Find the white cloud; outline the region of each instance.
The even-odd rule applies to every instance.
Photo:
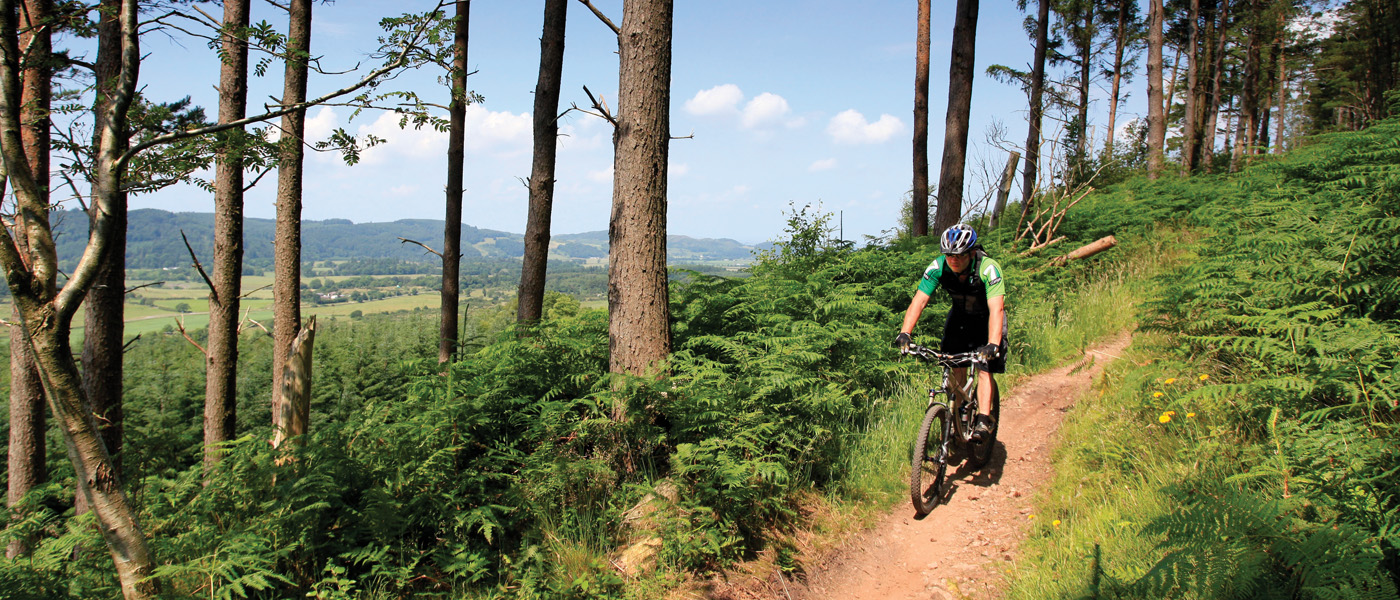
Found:
[[[672,177],[679,177],[688,174],[689,170],[688,164],[681,163],[677,164],[673,163],[668,165],[668,175]]]
[[[416,195],[419,190],[419,186],[410,184],[403,184],[391,187],[387,190],[390,195],[401,197],[411,197]]]
[[[737,106],[743,99],[743,92],[735,84],[723,84],[700,92],[685,102],[684,107],[687,112],[699,116],[731,113],[737,110]]]
[[[362,138],[369,134],[381,139],[385,142],[362,152],[363,163],[367,165],[385,164],[397,160],[427,160],[440,157],[444,162],[449,133],[437,131],[429,126],[415,128],[410,124],[406,127],[399,127],[400,115],[384,112],[372,123],[360,126],[356,133]],[[528,151],[532,142],[532,124],[530,113],[493,112],[479,105],[470,105],[466,110],[464,147],[470,153]]]
[[[812,172],[822,171],[831,169],[837,166],[837,160],[834,158],[826,158],[814,162],[809,166],[808,170]]]
[[[849,109],[833,117],[829,123],[827,131],[837,143],[848,143],[852,144],[869,143],[880,143],[888,140],[903,129],[903,123],[897,118],[888,114],[882,114],[878,121],[871,123],[860,113],[853,109]]]
[[[590,171],[585,176],[590,180],[601,183],[612,183],[614,170],[611,166],[606,169]]]
[[[305,121],[305,138],[312,143],[327,138],[340,123],[338,116],[333,108],[323,106],[312,116]]]
[[[764,92],[748,102],[742,112],[742,125],[749,128],[758,127],[778,122],[791,111],[787,101],[782,97],[768,92]]]

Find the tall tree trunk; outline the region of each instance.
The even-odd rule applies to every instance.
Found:
[[[1037,184],[1043,113],[1043,98],[1046,56],[1048,44],[1049,0],[1039,0],[1036,27],[1036,40],[1030,86],[1030,103],[1028,121],[1028,135],[1025,149],[1026,161],[1022,186],[1022,210],[1018,223],[1025,220],[1034,201]]]
[[[20,72],[19,109],[19,135],[25,157],[38,177],[39,194],[46,207],[49,201],[49,180],[50,118],[52,68],[50,61],[52,50],[53,9],[51,0],[25,0],[18,10],[18,47],[26,49],[27,57]],[[7,502],[12,506],[34,487],[47,480],[45,433],[47,428],[42,385],[34,360],[20,331],[11,331],[11,362],[10,419]],[[6,556],[12,558],[27,554],[30,549],[28,540],[14,540],[7,547]],[[19,246],[28,247],[22,228],[16,228]],[[16,308],[16,321],[21,320]]]
[[[1088,121],[1090,94],[1094,56],[1095,20],[1095,8],[1091,5],[1084,9],[1081,37],[1076,42],[1079,57],[1078,64],[1079,69],[1078,86],[1079,100],[1076,107],[1077,111],[1074,123],[1076,142],[1074,150],[1076,158],[1070,166],[1072,185],[1081,182],[1086,175],[1085,169],[1088,158]]]
[[[1148,83],[1148,150],[1147,163],[1149,179],[1158,179],[1164,170],[1165,122],[1162,85],[1163,7],[1162,0],[1149,0],[1148,59],[1147,65]]]
[[[667,173],[669,146],[669,119],[672,49],[673,0],[626,0],[619,39],[620,75],[615,133],[614,192],[609,234],[609,335],[610,371],[642,376],[668,356],[671,348],[666,261]],[[620,402],[613,407],[613,418],[624,419],[626,407]]]
[[[547,269],[555,175],[558,133],[558,110],[564,52],[568,0],[546,0],[544,12],[539,73],[535,91],[533,121],[534,146],[532,169],[529,181],[529,202],[517,313],[520,324],[541,320]]]
[[[1286,106],[1288,91],[1288,75],[1285,52],[1280,51],[1277,56],[1277,86],[1276,131],[1274,149],[1274,154],[1282,154],[1285,150],[1285,138]],[[1283,23],[1286,28],[1286,18]]]
[[[126,0],[121,6],[123,69],[115,99],[104,108],[107,116],[96,121],[103,128],[94,162],[94,201],[99,216],[84,253],[61,290],[56,286],[57,253],[48,219],[49,209],[38,175],[47,176],[33,168],[24,152],[20,131],[19,51],[16,0],[0,0],[0,149],[16,201],[15,232],[22,232],[24,245],[19,244],[9,228],[0,228],[0,258],[19,318],[20,334],[32,351],[50,407],[58,422],[81,494],[87,498],[112,557],[123,595],[129,600],[152,598],[160,593],[153,575],[153,562],[134,510],[123,492],[120,477],[99,436],[69,341],[72,320],[84,295],[94,283],[97,269],[109,249],[111,222],[106,216],[110,213],[123,166],[117,159],[118,138],[125,134],[125,115],[133,99],[140,59],[136,0]]]
[[[1259,52],[1259,25],[1257,21],[1257,1],[1249,0],[1245,7],[1246,14],[1252,16],[1246,24],[1249,28],[1249,32],[1245,55],[1243,82],[1235,146],[1232,155],[1230,171],[1235,172],[1241,167],[1242,157],[1247,153],[1254,153],[1256,127],[1258,116],[1257,95]]]
[[[974,59],[979,0],[958,0],[951,49],[948,102],[945,124],[945,137],[939,183],[937,189],[938,203],[933,232],[939,233],[959,222],[961,217],[963,188],[972,93],[974,77]]]
[[[1217,11],[1218,19],[1214,29],[1214,39],[1211,71],[1211,77],[1201,151],[1201,165],[1206,173],[1212,172],[1216,139],[1218,135],[1218,119],[1221,103],[1221,94],[1224,64],[1229,27],[1229,0],[1221,0]]]
[[[124,417],[122,401],[126,231],[127,223],[127,200],[125,191],[119,188],[108,192],[116,196],[108,218],[112,223],[110,250],[85,301],[84,338],[82,361],[84,384],[104,443],[112,456],[116,470],[120,473]],[[96,82],[95,117],[102,120],[115,92],[114,88],[121,75],[121,0],[102,0],[98,30],[99,49],[95,66]],[[126,152],[130,132],[123,131],[116,141],[118,152]],[[93,145],[98,147],[104,124],[95,125]],[[90,228],[94,227],[98,216],[94,202],[89,211]],[[78,513],[86,511],[82,496],[77,495]]]
[[[1114,142],[1117,110],[1120,100],[1123,58],[1127,44],[1127,0],[1117,0],[1118,19],[1115,34],[1115,49],[1111,90],[1111,99],[1107,126],[1106,149],[1111,154]]]
[[[916,44],[916,71],[914,101],[913,168],[913,182],[911,190],[912,214],[912,237],[928,236],[928,194],[929,173],[928,140],[930,56],[931,38],[931,0],[918,0]]]
[[[282,381],[289,351],[297,336],[301,321],[300,291],[301,271],[301,219],[303,204],[303,177],[305,118],[305,109],[289,113],[282,117],[274,250],[274,279],[273,288],[274,306],[272,367],[273,377],[271,410],[273,425],[283,422],[280,414],[288,408],[282,394]],[[300,104],[306,101],[312,15],[312,0],[290,0],[288,4],[289,19],[282,105]]]
[[[443,266],[441,299],[439,364],[451,361],[456,352],[458,343],[458,315],[460,295],[460,242],[462,219],[465,113],[468,97],[466,85],[468,62],[468,39],[470,0],[456,0],[453,49],[454,57],[451,76],[452,96],[449,112],[450,117],[446,195],[446,211],[442,260]]]
[[[1198,116],[1200,102],[1198,41],[1200,0],[1190,0],[1188,17],[1189,37],[1187,49],[1187,88],[1185,96],[1185,111],[1183,117],[1182,156],[1182,171],[1186,174],[1193,172],[1196,164],[1198,148],[1197,140]]]
[[[207,355],[204,425],[204,464],[208,470],[218,463],[222,455],[220,445],[234,439],[236,420],[236,382],[238,354],[238,331],[243,251],[244,136],[242,127],[227,131],[216,154],[214,242]],[[246,115],[248,42],[245,37],[250,18],[248,0],[225,0],[222,30],[220,34],[221,56],[218,123],[227,123],[241,119]]]

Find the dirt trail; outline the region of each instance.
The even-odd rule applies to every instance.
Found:
[[[1033,493],[1050,475],[1050,456],[1063,415],[1108,363],[1121,355],[1131,339],[1126,332],[1090,350],[1083,360],[1027,379],[1003,398],[999,443],[991,461],[982,473],[949,472],[951,488],[946,500],[923,519],[917,521],[908,502],[898,505],[872,528],[849,541],[803,579],[769,582],[766,596],[774,598],[850,600],[1000,598],[1004,584],[1002,576],[1016,554],[1029,526]]]

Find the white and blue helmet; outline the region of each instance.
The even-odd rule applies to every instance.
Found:
[[[958,224],[946,229],[940,237],[941,249],[944,254],[963,254],[973,249],[977,243],[977,235],[974,229],[966,224]]]

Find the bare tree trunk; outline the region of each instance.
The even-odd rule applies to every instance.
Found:
[[[974,76],[974,59],[979,0],[958,0],[957,4],[950,61],[949,90],[945,128],[945,136],[939,184],[937,188],[938,204],[933,231],[940,232],[959,222],[961,217],[963,187]]]
[[[546,0],[545,4],[539,73],[535,91],[533,125],[534,147],[532,170],[529,182],[529,203],[517,313],[518,322],[525,323],[536,321],[543,317],[542,312],[548,261],[558,135],[557,119],[565,44],[566,22],[568,0]]]
[[[50,118],[52,69],[48,61],[52,51],[52,2],[48,0],[26,0],[19,8],[18,47],[26,49],[28,57],[20,72],[19,109],[19,136],[24,155],[36,174],[41,174],[38,193],[44,205],[49,203],[49,181]],[[34,487],[47,480],[47,470],[45,441],[46,421],[42,384],[33,357],[19,329],[11,331],[11,360],[10,421],[7,502],[12,506]],[[29,540],[14,540],[7,547],[5,556],[12,558],[29,554]],[[23,228],[16,227],[17,243],[24,248],[28,247]],[[16,323],[21,321],[16,307]]]
[[[1164,103],[1164,111],[1168,115],[1174,105],[1180,67],[1181,57],[1183,53],[1181,47],[1175,47],[1172,68],[1172,73],[1169,81],[1165,89],[1166,97]]]
[[[989,220],[989,229],[996,229],[1006,204],[1015,176],[1016,168],[1020,158],[1020,153],[1014,151],[1010,153],[998,187],[997,198]]]
[[[285,372],[277,379],[284,388],[275,393],[281,405],[275,410],[274,435],[270,445],[277,449],[286,441],[306,434],[309,429],[309,407],[312,391],[314,337],[316,328],[316,319],[314,314],[297,334],[289,345],[283,361]],[[275,352],[282,353],[279,347]]]
[[[10,327],[10,370],[9,427],[7,473],[8,482],[7,493],[8,506],[13,507],[33,488],[47,481],[48,477],[45,437],[47,423],[42,384],[29,346],[20,327]],[[21,539],[10,542],[6,549],[6,557],[12,559],[29,554],[31,550],[30,541]],[[17,306],[14,317],[16,323],[23,322]]]
[[[1276,132],[1274,150],[1274,154],[1282,154],[1285,150],[1285,137],[1286,105],[1288,93],[1288,75],[1285,52],[1280,51],[1278,55],[1277,84]],[[1286,19],[1284,25],[1286,26]]]
[[[15,232],[21,233],[24,244],[19,244],[9,228],[0,227],[0,259],[20,320],[20,334],[32,351],[50,407],[60,427],[81,495],[86,496],[112,557],[124,597],[130,600],[152,598],[160,592],[153,576],[153,561],[133,509],[123,492],[119,475],[99,436],[69,341],[72,320],[109,248],[111,222],[108,218],[123,165],[117,159],[118,138],[125,131],[125,115],[134,94],[140,57],[136,0],[126,0],[121,7],[123,70],[114,100],[104,108],[108,115],[96,122],[103,127],[93,166],[95,193],[98,217],[87,248],[61,291],[57,286],[57,253],[48,219],[49,208],[37,175],[49,176],[35,170],[25,155],[20,130],[19,50],[16,0],[0,0],[0,117],[0,149],[16,201]]]
[[[1025,220],[1033,203],[1037,183],[1043,113],[1043,99],[1045,68],[1048,40],[1049,0],[1039,0],[1036,30],[1036,41],[1031,79],[1028,135],[1025,149],[1026,161],[1022,185],[1022,210],[1018,223]]]
[[[112,458],[115,470],[120,474],[124,416],[122,401],[126,231],[127,223],[127,194],[119,188],[111,191],[94,190],[94,195],[115,194],[108,217],[112,223],[110,248],[85,301],[84,333],[82,368],[84,384],[103,442]],[[121,0],[103,0],[101,4],[98,38],[99,49],[95,66],[96,83],[95,118],[103,119],[112,100],[122,67],[121,56],[122,34],[120,16]],[[116,140],[116,153],[126,152],[129,131],[122,131]],[[98,148],[105,123],[95,125],[93,146]],[[77,494],[76,510],[79,514],[88,511],[83,495]],[[98,216],[94,202],[90,207],[89,228],[95,228]]]
[[[1148,151],[1147,162],[1149,179],[1158,179],[1164,170],[1165,126],[1162,85],[1163,7],[1162,0],[1149,0],[1148,61],[1147,65],[1148,79]]]
[[[928,235],[928,194],[929,174],[928,137],[930,71],[931,21],[931,0],[918,0],[916,47],[916,73],[914,101],[913,168],[913,182],[911,190],[912,212],[912,237],[923,237]]]
[[[1092,5],[1084,9],[1082,26],[1083,30],[1082,39],[1075,42],[1079,56],[1078,66],[1080,71],[1078,84],[1079,100],[1074,125],[1076,137],[1075,153],[1076,157],[1070,166],[1071,174],[1071,185],[1078,185],[1087,174],[1085,164],[1088,159],[1088,141],[1089,136],[1088,121],[1091,84],[1095,51],[1095,10]]]
[[[1221,102],[1220,96],[1221,92],[1224,66],[1224,58],[1229,28],[1229,0],[1221,0],[1217,11],[1218,19],[1214,29],[1214,38],[1209,98],[1201,148],[1201,165],[1206,173],[1212,172],[1216,139],[1218,135],[1218,118]]]
[[[1106,150],[1111,153],[1114,142],[1117,109],[1120,101],[1120,90],[1122,78],[1122,70],[1123,58],[1127,44],[1127,15],[1126,0],[1117,0],[1118,18],[1117,27],[1115,31],[1115,49],[1111,90],[1111,99],[1107,127]]]
[[[1243,83],[1235,147],[1232,154],[1230,170],[1235,173],[1241,166],[1242,158],[1246,153],[1253,154],[1257,129],[1258,111],[1257,93],[1259,56],[1259,27],[1256,18],[1246,24],[1250,28],[1245,55]],[[1256,3],[1251,0],[1246,5],[1246,14],[1256,17]]]
[[[214,243],[206,367],[206,386],[204,424],[204,463],[207,470],[218,463],[222,455],[219,445],[234,439],[236,420],[236,392],[238,349],[238,330],[243,252],[243,199],[244,187],[243,128],[239,127],[228,131],[221,146],[216,150]],[[249,0],[224,0],[223,30],[220,35],[221,61],[218,123],[227,123],[241,119],[246,115],[248,43],[243,36],[249,24]]]
[[[1188,17],[1189,23],[1189,38],[1187,50],[1187,88],[1185,96],[1185,111],[1183,117],[1182,158],[1182,173],[1188,174],[1194,171],[1197,158],[1197,137],[1199,104],[1200,106],[1198,40],[1200,0],[1190,0]]]
[[[287,350],[296,338],[301,320],[300,290],[301,274],[301,219],[303,204],[303,177],[305,118],[305,109],[289,113],[282,118],[278,172],[277,213],[274,244],[273,323],[272,397],[271,401],[272,423],[280,423],[280,412],[286,407],[281,392]],[[284,87],[281,103],[287,105],[302,103],[306,100],[312,14],[312,0],[288,0],[289,22],[284,73]]]
[[[667,172],[669,145],[669,119],[672,47],[673,0],[625,0],[619,43],[620,64],[619,103],[615,132],[614,197],[610,223],[609,276],[609,333],[610,371],[642,376],[668,356],[671,348],[666,260]],[[624,419],[626,407],[620,402],[613,407],[613,419]]]
[[[470,0],[456,0],[456,20],[454,26],[454,57],[451,76],[452,88],[452,99],[449,112],[450,116],[446,196],[446,215],[445,219],[441,300],[439,364],[450,362],[456,353],[458,342],[458,317],[460,294],[460,241],[462,221],[464,143],[465,133],[465,113],[468,96],[466,85],[468,62],[468,40]]]

